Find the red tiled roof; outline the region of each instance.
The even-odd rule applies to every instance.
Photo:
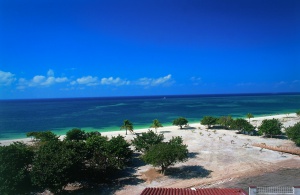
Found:
[[[141,194],[142,195],[247,195],[247,194],[244,190],[240,189],[220,188],[205,188],[201,189],[179,188],[145,188]]]

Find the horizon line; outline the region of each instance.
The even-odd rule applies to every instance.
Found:
[[[19,98],[5,99],[1,99],[0,97],[0,101],[28,100],[37,100],[64,99],[97,99],[104,98],[102,99],[109,98],[136,98],[155,97],[163,97],[161,98],[170,97],[189,96],[202,96],[206,97],[213,96],[245,96],[250,95],[248,96],[255,95],[295,95],[299,94],[300,96],[300,92],[256,92],[258,93],[252,92],[248,92],[250,93],[217,93],[197,94],[171,94],[151,95],[143,95],[115,96],[92,96],[72,97],[52,97],[32,98]]]

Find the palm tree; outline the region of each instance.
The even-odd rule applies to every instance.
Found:
[[[120,129],[123,130],[121,129],[126,129],[126,136],[127,134],[127,130],[130,130],[128,131],[133,132],[133,124],[128,120],[124,120],[123,124]]]
[[[247,117],[249,120],[250,123],[250,118],[254,118],[254,117],[250,112],[249,114],[248,112]]]
[[[155,128],[155,132],[157,133],[157,128],[162,127],[163,127],[161,123],[158,121],[160,120],[154,119],[152,125],[151,124],[150,128]]]

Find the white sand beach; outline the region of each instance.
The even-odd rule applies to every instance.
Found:
[[[184,144],[188,145],[188,149],[190,153],[190,158],[185,162],[177,164],[169,169],[169,173],[164,176],[158,173],[158,168],[154,169],[151,165],[145,165],[137,167],[134,174],[137,178],[145,180],[137,185],[128,184],[124,186],[115,193],[119,195],[131,194],[140,194],[143,189],[147,187],[168,187],[177,188],[200,187],[218,187],[227,182],[233,181],[240,178],[254,176],[287,168],[300,169],[300,156],[266,149],[262,149],[252,145],[257,144],[264,143],[268,146],[280,147],[297,148],[293,142],[286,139],[270,138],[266,138],[259,136],[251,136],[239,134],[235,131],[220,129],[213,129],[207,130],[206,127],[196,123],[190,125],[184,129],[174,126],[163,127],[158,129],[158,133],[163,133],[167,141],[174,136],[183,136]],[[291,126],[300,121],[300,117],[297,117],[295,113],[251,118],[251,123],[255,126],[260,125],[262,120],[276,118],[282,122],[284,127]],[[1,145],[7,145],[15,141],[22,141],[30,144],[30,138],[25,139],[0,141]],[[121,131],[101,133],[109,137],[119,135],[125,136],[125,130]],[[130,142],[136,135],[128,132],[126,139]],[[148,129],[133,130],[136,133],[146,132]],[[300,182],[300,178],[294,178],[295,182]],[[248,185],[257,185],[254,181]],[[269,184],[272,186],[272,180]]]

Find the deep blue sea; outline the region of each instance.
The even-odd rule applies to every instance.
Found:
[[[202,117],[208,115],[217,116],[230,115],[235,118],[240,117],[245,117],[247,113],[251,113],[255,116],[260,116],[272,114],[287,113],[295,112],[300,109],[300,94],[248,94],[226,95],[199,95],[165,96],[125,97],[87,98],[53,99],[11,100],[0,100],[0,140],[20,138],[26,137],[26,132],[50,130],[60,135],[64,134],[69,130],[75,127],[83,129],[87,132],[96,130],[102,132],[120,130],[123,120],[128,119],[133,123],[134,129],[143,128],[148,128],[154,119],[158,119],[164,126],[171,125],[174,119],[181,116],[187,118],[191,124],[199,122]]]

